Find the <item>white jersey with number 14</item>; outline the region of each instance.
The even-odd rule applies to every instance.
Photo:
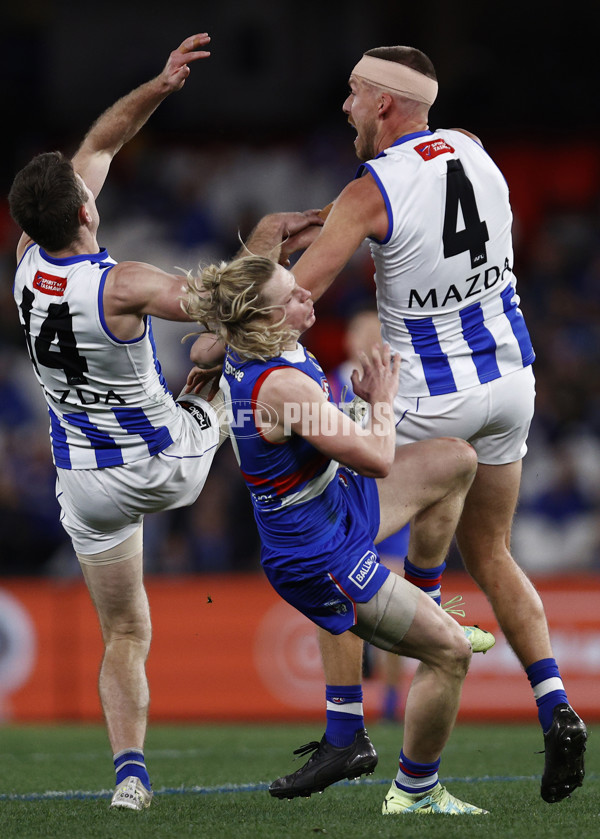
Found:
[[[107,274],[116,265],[106,251],[57,259],[50,256],[35,243],[27,249],[17,268],[14,293],[30,356],[48,406],[53,457],[56,466],[65,469],[97,469],[131,463],[161,452],[177,440],[182,427],[181,412],[168,389],[156,357],[150,317],[146,318],[142,336],[123,342],[110,333],[104,315],[103,292]]]

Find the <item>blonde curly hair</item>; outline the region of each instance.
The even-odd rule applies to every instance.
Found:
[[[298,338],[299,332],[288,328],[285,323],[285,314],[278,320],[273,321],[273,313],[282,306],[269,305],[265,300],[264,285],[270,280],[277,265],[271,258],[253,255],[248,255],[229,261],[204,267],[196,277],[188,273],[186,294],[181,306],[191,319],[199,323],[208,331],[218,336],[241,357],[264,360],[280,355],[286,345]]]

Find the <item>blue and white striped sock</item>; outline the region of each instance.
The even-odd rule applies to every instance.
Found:
[[[445,562],[435,568],[423,569],[412,564],[407,557],[404,561],[404,573],[405,579],[422,590],[423,592],[427,594],[439,605],[441,605],[441,586],[442,574],[446,567]]]
[[[554,708],[561,703],[569,704],[557,664],[554,658],[540,659],[525,669],[530,682],[538,708],[538,717],[543,731],[547,732],[552,725]]]
[[[144,755],[142,750],[132,748],[120,751],[113,756],[114,764],[116,772],[116,786],[130,776],[135,776],[139,778],[144,786],[150,791],[151,785],[147,769],[146,770]]]
[[[343,686],[326,685],[326,715],[327,721],[325,735],[327,741],[332,745],[338,747],[345,747],[351,745],[355,739],[356,731],[364,728],[362,685]]]
[[[399,763],[399,769],[395,781],[396,786],[400,789],[410,794],[423,794],[432,790],[438,782],[438,771],[440,764],[440,758],[432,763],[417,763],[408,759],[401,749]]]

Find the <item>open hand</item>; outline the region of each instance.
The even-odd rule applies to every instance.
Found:
[[[203,369],[194,366],[187,377],[186,384],[183,393],[192,393],[201,394],[207,401],[211,401],[219,389],[219,382],[222,371],[222,364],[211,368]]]
[[[201,33],[186,38],[179,47],[171,53],[163,70],[161,76],[171,92],[181,89],[190,73],[189,63],[210,56],[211,52],[199,48],[210,44],[210,36],[206,33]]]

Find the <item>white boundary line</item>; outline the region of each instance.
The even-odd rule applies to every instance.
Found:
[[[94,800],[112,797],[113,790],[88,791],[78,790],[48,791],[40,793],[0,793],[0,801],[5,801]],[[249,784],[225,784],[217,786],[198,786],[170,788],[165,787],[154,790],[155,795],[179,795],[216,794],[246,792],[262,792],[268,790],[269,783],[264,782]],[[470,777],[445,777],[441,779],[444,784],[451,783],[469,783],[540,781],[541,775],[532,775],[528,776],[492,776]],[[374,779],[366,778],[353,781],[340,781],[334,786],[375,785],[391,784],[392,779]],[[594,772],[585,779],[594,781],[598,776]]]

